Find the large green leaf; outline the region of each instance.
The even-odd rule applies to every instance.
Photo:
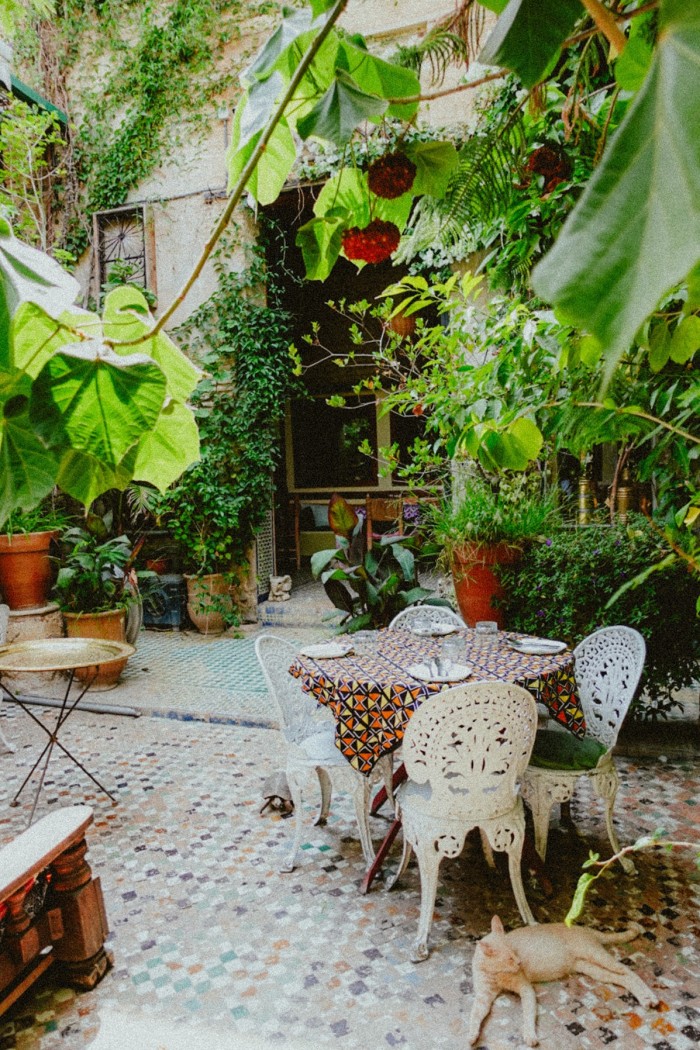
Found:
[[[119,355],[133,355],[134,351],[149,355],[162,370],[167,384],[166,391],[168,396],[180,401],[186,401],[201,378],[201,372],[173,342],[165,332],[161,331],[135,346],[124,346],[114,345],[113,350]],[[105,300],[103,318],[104,338],[127,342],[139,338],[152,329],[153,323],[147,302],[141,292],[131,286],[122,286],[109,293]]]
[[[95,315],[87,313],[61,314],[59,319],[55,319],[34,303],[26,302],[21,304],[12,319],[11,328],[11,360],[2,361],[2,367],[18,368],[34,378],[39,373],[50,357],[57,349],[70,343],[75,343],[76,338],[75,329],[82,326],[82,322],[99,328],[99,318]]]
[[[135,456],[135,449],[131,449],[121,463],[113,467],[86,453],[75,450],[68,451],[61,460],[57,483],[60,489],[73,497],[85,506],[89,505],[102,494],[112,489],[123,491],[132,481]]]
[[[354,167],[343,167],[338,173],[326,181],[314,205],[314,214],[319,217],[329,214],[336,215],[343,213],[348,216],[349,225],[356,225],[362,228],[370,222],[370,204],[366,173]]]
[[[640,325],[654,309],[664,293],[680,282],[700,259],[700,137],[697,132],[700,109],[700,5],[687,5],[682,0],[666,0],[662,8],[662,27],[652,68],[581,198],[565,224],[551,251],[534,270],[533,281],[536,292],[555,305],[563,318],[593,333],[605,347],[607,375],[630,345]]]
[[[197,426],[192,411],[184,405],[171,401],[162,411],[153,430],[145,435],[140,441],[137,447],[133,471],[134,478],[141,482],[148,482],[163,491],[182,474],[187,467],[199,458],[199,438]]]
[[[29,420],[27,397],[18,396],[7,400],[0,423],[0,522],[5,521],[10,514],[17,509],[28,510],[37,505],[51,490],[56,483],[58,464],[56,455],[36,433]]]
[[[295,162],[297,153],[296,145],[287,120],[283,117],[278,123],[247,185],[251,193],[261,205],[268,205],[277,199]]]
[[[301,51],[306,49],[318,30],[327,22],[330,13],[329,9],[324,10],[315,17],[316,12],[306,8],[299,10],[282,7],[283,20],[265,44],[251,65],[240,78],[245,85],[250,85],[253,81],[267,78],[276,70],[286,73],[288,78],[295,66],[295,59]],[[337,37],[333,44],[337,47]]]
[[[248,180],[247,188],[261,204],[269,204],[277,198],[294,164],[296,157],[296,146],[287,120],[283,117],[276,126],[256,167]],[[235,186],[263,134],[260,130],[242,148],[238,149],[236,140],[238,109],[234,118],[234,130],[231,144],[227,153],[227,163],[229,174],[229,189]]]
[[[414,195],[427,194],[435,198],[444,197],[451,179],[457,168],[459,159],[455,146],[450,142],[431,141],[408,143],[404,148],[405,152],[414,163],[417,169],[412,191]]]
[[[342,39],[338,51],[337,66],[347,71],[357,85],[367,94],[387,99],[416,98],[420,95],[420,83],[416,74],[412,71],[379,58],[353,43],[350,39]],[[386,115],[407,121],[414,117],[418,107],[417,101],[402,103],[397,101],[389,104]]]
[[[80,287],[77,281],[49,256],[17,240],[8,222],[0,216],[0,345],[6,346],[9,341],[9,325],[12,317],[22,302],[32,302],[43,308],[49,315],[56,317],[72,306],[80,292]]]
[[[89,341],[81,345],[63,348],[48,361],[33,384],[30,402],[30,419],[38,434],[52,444],[66,446],[89,453],[112,468],[120,463],[128,450],[140,440],[143,434],[154,426],[164,401],[166,386],[164,374],[158,365],[144,355],[118,356],[97,342]]]
[[[303,140],[313,136],[329,141],[341,148],[349,141],[356,127],[364,121],[380,117],[387,109],[388,103],[384,100],[364,92],[344,70],[337,70],[334,81],[313,109],[297,123],[297,130]]]
[[[514,71],[528,88],[538,83],[556,58],[563,43],[584,13],[580,0],[510,0],[489,37],[479,57],[479,61],[484,64],[501,66]]]
[[[306,277],[310,280],[325,280],[333,269],[341,249],[343,230],[347,227],[346,219],[342,216],[329,215],[314,218],[298,229],[295,242],[301,249],[306,271]]]

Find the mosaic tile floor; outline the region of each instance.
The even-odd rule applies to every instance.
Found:
[[[276,814],[259,815],[262,781],[280,763],[279,734],[272,730],[145,717],[136,720],[84,713],[75,715],[66,727],[66,743],[118,793],[118,806],[95,794],[80,772],[57,757],[52,764],[38,812],[85,800],[95,807],[96,821],[89,835],[90,861],[103,882],[116,967],[94,992],[82,995],[48,984],[27,996],[0,1021],[0,1050],[83,1050],[97,1034],[100,1009],[217,1029],[239,1036],[242,1050],[256,1037],[275,1047],[463,1049],[471,997],[470,963],[474,942],[497,911],[508,926],[519,923],[506,872],[491,876],[473,840],[459,860],[443,864],[428,961],[416,967],[407,960],[419,912],[417,869],[409,868],[402,885],[388,894],[380,881],[366,898],[357,893],[364,869],[347,798],[337,799],[327,828],[309,828],[296,872],[284,876],[277,872],[291,824]],[[582,977],[538,988],[540,1045],[561,1050],[615,1046],[629,1050],[689,1050],[700,1043],[700,880],[691,855],[659,852],[639,854],[636,878],[617,873],[592,889],[584,919],[599,928],[621,928],[632,919],[643,924],[644,935],[614,953],[628,961],[663,1000],[660,1009],[641,1010],[632,996]],[[675,837],[697,837],[700,762],[620,760],[622,785],[617,808],[618,831],[623,842],[662,826]],[[589,847],[606,851],[602,818],[584,789],[573,808],[579,834],[551,830],[548,865],[555,881],[555,895],[547,901],[535,884],[526,885],[531,904],[539,920],[561,920]],[[0,826],[4,840],[22,827],[30,807],[7,808],[40,737],[21,711],[5,710],[1,726],[18,747],[16,755],[1,755]],[[503,996],[495,1006],[480,1047],[501,1050],[520,1045],[520,1004]],[[372,826],[378,839],[387,824],[376,818]]]

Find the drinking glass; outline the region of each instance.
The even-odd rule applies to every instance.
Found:
[[[465,655],[465,640],[458,635],[449,635],[443,640],[441,648],[441,655],[448,668],[452,667],[456,664],[463,663]]]
[[[496,621],[478,621],[475,625],[475,632],[474,639],[476,646],[483,647],[489,647],[496,643],[498,636],[498,626]]]
[[[419,635],[428,635],[431,630],[431,618],[429,612],[422,612],[415,615],[412,624],[412,628],[413,632]]]

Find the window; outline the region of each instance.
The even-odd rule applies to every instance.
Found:
[[[148,288],[146,250],[146,238],[144,209],[140,206],[131,206],[95,214],[97,255],[98,263],[98,280],[100,289],[109,279],[111,270],[117,265],[120,280],[129,281]]]

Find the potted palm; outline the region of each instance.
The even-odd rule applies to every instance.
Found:
[[[62,538],[63,555],[54,590],[55,597],[63,613],[66,633],[70,637],[93,638],[124,643],[127,639],[127,610],[138,601],[131,568],[134,557],[132,545],[126,536],[108,537],[81,527],[67,529]],[[107,662],[101,665],[91,687],[110,688],[116,684],[127,662],[128,657]],[[77,678],[92,678],[92,668],[76,671]]]
[[[61,528],[65,526],[66,516],[48,502],[28,512],[16,512],[10,515],[0,530],[0,590],[6,604],[13,610],[40,608],[47,604],[55,574],[53,552]]]
[[[558,514],[553,494],[543,494],[539,476],[525,474],[495,477],[474,470],[454,487],[451,498],[427,510],[427,533],[443,567],[451,570],[457,602],[464,620],[471,626],[481,620],[494,620],[503,628],[503,615],[498,603],[503,594],[498,568],[513,565],[519,560],[525,544],[539,535],[556,522]]]

